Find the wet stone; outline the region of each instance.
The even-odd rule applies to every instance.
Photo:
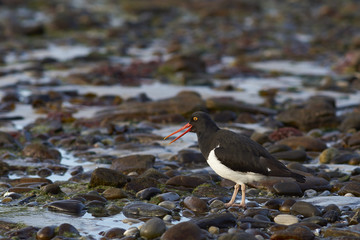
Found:
[[[283,204],[284,200],[282,199],[271,199],[265,203],[264,206],[269,209],[279,210],[280,206]]]
[[[103,197],[107,199],[108,200],[119,199],[128,197],[127,196],[127,195],[122,189],[113,187],[111,187],[107,189],[102,193]]]
[[[41,191],[45,192],[43,193],[53,194],[57,194],[62,193],[62,192],[58,184],[50,184],[46,185],[42,187],[41,186]]]
[[[301,201],[297,201],[294,205],[291,206],[290,211],[292,215],[302,215],[305,217],[320,216],[321,214],[320,210],[316,207],[310,203]]]
[[[172,201],[163,201],[158,204],[158,205],[167,209],[172,210],[176,208],[176,203]]]
[[[206,163],[206,160],[201,153],[188,150],[183,150],[185,151],[180,151],[178,155],[177,154],[177,159],[180,163],[185,164],[193,164]]]
[[[37,171],[37,175],[44,178],[48,177],[52,175],[52,171],[48,168],[42,168]]]
[[[49,210],[53,211],[57,211],[66,213],[73,214],[77,215],[82,213],[85,207],[86,206],[79,201],[75,200],[58,200],[60,201],[55,201],[48,204],[47,206]]]
[[[100,194],[94,191],[84,194],[78,194],[73,197],[79,197],[85,199],[87,201],[91,201],[95,200],[103,202],[107,202],[107,201],[103,196],[99,195]]]
[[[277,143],[278,144],[283,144],[288,146],[292,148],[293,149],[302,148],[307,151],[311,151],[320,152],[326,149],[327,148],[326,144],[322,141],[318,139],[308,136],[299,136],[297,137],[290,137],[282,140]]]
[[[152,178],[142,177],[138,177],[136,178],[132,178],[130,182],[129,182],[125,185],[125,189],[128,191],[133,191],[137,192],[147,188],[153,187],[157,187],[158,183],[159,183],[156,179]]]
[[[139,216],[146,217],[163,217],[166,215],[171,214],[171,211],[163,207],[156,205],[148,203],[139,202],[135,202],[127,205],[123,208],[123,212],[125,216],[130,217],[141,217]]]
[[[257,240],[257,239],[254,235],[244,232],[238,232],[234,233],[229,233],[221,234],[218,239],[219,240],[231,240],[240,239],[253,240]]]
[[[9,238],[14,239],[32,239],[34,235],[35,237],[39,229],[39,228],[34,227],[30,226],[28,227],[22,228],[18,230],[13,230],[6,233]]]
[[[182,240],[205,240],[206,238],[199,227],[194,223],[187,221],[189,222],[182,222],[175,225],[170,228],[161,236],[161,240],[178,240],[180,235]]]
[[[206,212],[208,209],[208,207],[205,201],[197,197],[191,196],[189,196],[184,199],[184,206],[189,209],[195,212],[202,213]]]
[[[332,228],[327,228],[324,233],[324,237],[330,238],[345,237],[354,238],[359,239],[360,237],[360,233],[356,231],[352,231],[348,229],[338,228],[330,227]]]
[[[302,220],[302,223],[312,223],[322,226],[326,226],[328,222],[327,221],[327,220],[322,217],[318,216],[311,216],[313,217],[309,217]]]
[[[357,197],[360,197],[360,182],[349,182],[344,186],[342,187],[338,193],[340,195],[344,195],[348,193],[350,193]]]
[[[168,193],[163,193],[156,196],[151,199],[151,200],[156,202],[169,201],[176,201],[180,199],[180,197],[177,193],[173,192],[166,192]]]
[[[335,149],[337,148],[328,148],[321,152],[321,153],[319,157],[319,162],[324,164],[326,163],[330,163],[332,160],[333,159],[339,154],[339,150]]]
[[[187,187],[190,188],[194,188],[201,184],[202,184],[206,181],[204,179],[196,177],[189,176],[185,176],[179,175],[181,176],[175,176],[169,179],[166,183],[166,185],[179,186]]]
[[[278,224],[287,225],[291,225],[299,222],[298,218],[295,216],[288,214],[281,214],[277,215],[274,219],[274,222]]]
[[[154,187],[148,187],[150,188],[146,188],[136,193],[136,197],[143,200],[149,200],[154,196],[163,192],[158,188]]]
[[[322,217],[328,222],[333,223],[339,219],[340,217],[340,213],[338,211],[334,210],[329,210],[325,212]]]
[[[107,231],[102,233],[101,235],[107,238],[112,239],[122,238],[124,235],[125,229],[116,227],[112,228],[108,230]]]
[[[294,161],[303,162],[309,159],[305,151],[303,150],[288,150],[290,151],[286,151],[274,153],[272,155],[278,159],[281,160]]]
[[[142,226],[140,230],[140,236],[147,239],[153,239],[161,236],[166,230],[166,226],[163,220],[159,218],[153,218],[149,220],[143,225]]]
[[[302,196],[303,194],[302,190],[296,182],[281,182],[274,184],[273,187],[276,193],[280,195],[291,196]]]
[[[52,239],[55,235],[55,230],[56,226],[48,226],[41,228],[36,234],[36,239],[41,240],[47,240]]]
[[[78,230],[72,225],[67,223],[64,223],[60,225],[58,229],[58,235],[62,236],[71,237],[80,237],[80,234]]]
[[[148,169],[153,167],[155,160],[155,156],[151,155],[131,155],[125,157],[119,158],[112,161],[111,168],[115,170],[123,173],[126,174],[130,172],[135,172],[142,173]]]
[[[97,168],[92,172],[89,186],[92,187],[100,186],[102,185],[107,186],[120,187],[124,186],[127,182],[127,177],[124,175],[114,170],[105,168]]]
[[[291,226],[284,230],[275,232],[271,237],[270,239],[296,239],[309,240],[313,240],[315,237],[314,233],[307,227],[305,226],[298,226],[294,225],[296,226]]]
[[[29,143],[31,144],[26,145],[23,150],[22,153],[25,157],[29,157],[39,159],[41,160],[50,159],[58,160],[57,163],[60,163],[61,157],[61,155],[59,151],[54,149],[49,148],[46,146],[40,143]]]
[[[212,226],[217,226],[215,227],[223,228],[234,227],[236,224],[236,219],[233,214],[229,213],[217,213],[215,214],[210,214],[206,216],[192,219],[191,222],[195,223],[196,224],[201,228],[203,229],[207,229]]]

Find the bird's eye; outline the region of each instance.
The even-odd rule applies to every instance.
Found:
[[[197,121],[198,119],[198,117],[193,117],[193,121]]]

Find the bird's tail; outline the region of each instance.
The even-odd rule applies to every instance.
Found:
[[[305,176],[302,175],[294,172],[291,172],[291,176],[290,177],[294,178],[297,182],[304,183],[305,181]]]

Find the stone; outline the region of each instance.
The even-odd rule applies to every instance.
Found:
[[[90,187],[103,186],[123,187],[127,182],[127,177],[121,173],[111,169],[103,168],[98,168],[93,171],[91,175],[91,179],[89,185]]]
[[[189,188],[194,188],[200,185],[201,184],[205,183],[205,180],[201,178],[196,177],[179,175],[180,176],[175,176],[166,181],[166,185],[179,186],[181,186]]]
[[[329,210],[325,212],[322,217],[328,222],[333,223],[337,221],[338,219],[339,221],[340,216],[340,212],[339,212],[335,210]]]
[[[132,191],[137,192],[147,188],[153,187],[157,187],[159,182],[156,179],[152,178],[142,177],[139,177],[130,179],[132,180],[125,185],[125,189],[128,191]]]
[[[332,160],[333,159],[339,154],[339,150],[335,148],[330,147],[330,148],[325,149],[319,156],[319,162],[323,164],[330,163]]]
[[[277,215],[274,219],[274,222],[278,224],[287,225],[291,225],[299,222],[298,218],[295,216],[288,214],[281,214]]]
[[[47,177],[51,176],[52,174],[52,170],[51,170],[48,168],[42,168],[38,170],[36,174],[40,177],[46,178]]]
[[[269,136],[269,139],[274,142],[277,141],[279,141],[286,138],[293,136],[303,136],[303,133],[299,130],[295,128],[291,127],[284,127],[273,131]]]
[[[177,161],[183,164],[199,164],[206,163],[206,160],[203,155],[199,152],[195,152],[191,150],[184,150],[179,152],[176,158],[177,158]]]
[[[305,217],[320,216],[321,214],[320,210],[316,207],[310,203],[302,201],[298,201],[292,205],[290,209],[291,214],[294,215],[302,215]]]
[[[61,154],[58,150],[54,149],[48,147],[43,144],[39,143],[31,143],[27,145],[26,145],[22,151],[23,156],[26,157],[37,158],[35,159],[43,160],[50,159],[57,160],[57,163],[60,163],[61,158]]]
[[[184,206],[189,209],[195,212],[202,213],[206,212],[208,209],[208,207],[205,201],[197,197],[193,196],[189,196],[184,199]]]
[[[163,217],[166,215],[171,214],[171,211],[163,207],[154,204],[139,202],[134,202],[127,205],[123,208],[123,212],[125,216],[130,217],[134,216],[135,217]]]
[[[108,188],[102,193],[103,197],[107,199],[107,200],[111,200],[116,199],[126,198],[127,196],[126,192],[120,188],[119,188],[112,187]]]
[[[44,227],[37,231],[36,235],[36,239],[41,240],[48,240],[52,239],[55,235],[55,227],[57,226],[47,226],[45,227]]]
[[[274,153],[272,155],[276,158],[280,160],[292,161],[296,161],[303,162],[308,160],[308,157],[305,151],[303,150],[288,150],[290,151],[286,151]]]
[[[360,197],[360,182],[348,182],[339,190],[338,194],[340,195],[344,195],[348,193],[350,193],[357,197]]]
[[[42,187],[41,186],[41,191],[45,192],[43,193],[53,194],[57,194],[62,193],[62,192],[58,184],[48,184],[46,185]]]
[[[116,227],[115,227],[113,228],[112,228],[108,230],[102,234],[103,236],[110,239],[114,239],[117,238],[115,239],[122,238],[124,235],[125,229]]]
[[[254,235],[244,232],[238,232],[234,233],[226,233],[219,236],[218,240],[235,240],[239,239],[254,240],[259,240]]]
[[[340,124],[339,129],[344,132],[346,132],[351,129],[360,130],[360,113],[358,112],[352,112],[348,114],[347,114]]]
[[[67,223],[64,223],[60,225],[58,229],[58,235],[61,236],[65,236],[69,238],[70,237],[79,237],[81,236],[78,230],[72,225]]]
[[[9,239],[31,239],[36,235],[39,230],[39,228],[34,227],[30,226],[28,227],[22,228],[17,230],[13,230],[5,233]]]
[[[280,195],[291,196],[302,196],[303,194],[303,193],[299,185],[295,182],[280,182],[275,184],[274,183],[273,187],[276,193]]]
[[[341,228],[331,227],[326,229],[325,230],[323,236],[327,238],[331,238],[346,237],[357,239],[360,239],[360,232],[354,231],[350,231],[352,230]]]
[[[190,221],[194,223],[203,229],[207,229],[212,226],[214,226],[220,228],[225,228],[234,227],[236,224],[236,219],[233,214],[229,213],[216,213],[214,214],[210,214],[206,216],[195,218]]]
[[[49,210],[54,211],[64,212],[65,213],[78,215],[82,214],[85,209],[85,205],[79,201],[75,200],[58,200],[60,201],[55,201],[48,204],[47,206]]]
[[[161,240],[205,240],[206,236],[202,233],[201,229],[196,224],[189,221],[187,222],[182,222],[175,225],[170,228],[161,236]]]
[[[280,206],[283,204],[284,200],[282,199],[272,199],[268,200],[266,203],[265,201],[264,207],[265,207],[269,209],[279,210]]]
[[[226,196],[229,194],[229,190],[227,188],[223,187],[211,182],[209,183],[206,182],[197,186],[193,191],[192,193],[194,196],[201,197],[206,197],[215,198],[221,196]]]
[[[155,156],[151,155],[140,155],[136,154],[138,155],[132,155],[115,159],[112,161],[111,168],[119,172],[121,172],[125,174],[132,172],[136,172],[140,174],[144,172],[148,169],[153,167],[155,160]]]
[[[143,200],[149,200],[156,195],[162,193],[162,191],[158,188],[154,187],[150,187],[139,191],[139,192],[136,193],[136,197]]]
[[[146,221],[144,225],[143,224],[140,230],[140,236],[146,239],[153,239],[161,236],[166,230],[166,226],[163,220],[155,217],[156,218],[151,218],[150,220]]]
[[[0,132],[0,148],[5,148],[15,149],[20,147],[20,144],[15,140],[13,136],[12,136],[8,133],[1,131]]]
[[[306,151],[311,151],[320,152],[326,149],[327,148],[326,144],[322,141],[316,138],[309,136],[293,136],[295,137],[290,137],[282,140],[277,143],[278,144],[283,144],[288,146],[292,148],[293,149],[301,148],[305,150]]]
[[[326,226],[328,224],[327,220],[322,217],[318,216],[311,216],[313,217],[309,217],[302,220],[301,224],[310,223],[311,223],[321,226]]]
[[[311,240],[315,239],[315,236],[313,232],[308,227],[299,225],[293,225],[295,226],[291,226],[284,230],[277,231],[273,234],[272,234],[270,239],[272,240],[279,239],[296,239],[307,240]]]

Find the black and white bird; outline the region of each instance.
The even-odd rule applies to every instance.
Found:
[[[227,207],[234,206],[245,207],[245,184],[261,180],[268,177],[290,177],[301,183],[305,182],[304,176],[291,171],[282,163],[274,157],[262,146],[246,136],[224,129],[220,129],[207,113],[198,111],[192,114],[190,122],[175,132],[164,138],[165,139],[181,131],[187,129],[185,132],[170,142],[171,144],[187,133],[192,132],[196,133],[198,138],[199,147],[203,155],[212,169],[219,175],[236,183],[234,187],[234,191],[231,200],[224,205]],[[240,204],[234,204],[240,185],[242,193],[242,199]]]

